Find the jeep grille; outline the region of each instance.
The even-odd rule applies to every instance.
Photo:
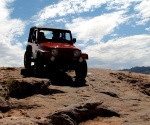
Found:
[[[70,50],[66,49],[68,50],[64,49],[60,49],[59,51],[58,49],[58,58],[61,59],[61,58],[66,59],[73,59],[74,51],[75,50]]]

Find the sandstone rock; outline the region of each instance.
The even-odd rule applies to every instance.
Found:
[[[11,109],[11,103],[3,97],[0,97],[0,111],[5,112]]]
[[[92,125],[134,125],[132,124],[141,125],[149,125],[150,121],[150,112],[149,108],[150,102],[149,98],[150,82],[150,76],[146,75],[128,72],[111,70],[103,69],[89,69],[88,77],[86,79],[86,85],[77,85],[74,81],[74,72],[69,72],[65,73],[61,72],[57,74],[53,75],[49,77],[37,78],[33,77],[32,74],[27,75],[20,74],[22,68],[0,68],[0,125],[14,125],[18,124],[27,125],[31,124],[38,125]]]
[[[9,90],[9,94],[11,97],[20,98],[24,98],[28,96],[32,96],[34,94],[49,94],[50,92],[48,88],[50,84],[50,81],[47,79],[31,78],[23,78],[21,79],[8,79],[6,82],[6,84]]]
[[[64,108],[63,110],[59,110],[59,111],[53,114],[48,117],[49,118],[52,120],[52,124],[63,125],[77,125],[82,122],[87,120],[95,118],[99,116],[104,117],[110,117],[115,116],[119,117],[121,115],[117,113],[101,106],[102,102],[97,102],[93,103],[95,102],[90,103],[92,102],[88,102],[86,103],[85,104],[80,106],[76,106],[72,108],[66,108],[66,109]]]

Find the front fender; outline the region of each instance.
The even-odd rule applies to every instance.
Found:
[[[30,53],[32,53],[32,46],[31,45],[27,45],[26,47],[26,51]]]
[[[88,59],[88,54],[84,53],[82,53],[81,56],[83,59]]]

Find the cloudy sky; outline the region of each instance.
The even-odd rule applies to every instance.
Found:
[[[93,68],[121,69],[139,66],[150,66],[150,0],[0,0],[0,58],[0,67],[5,66],[14,66],[18,67],[23,66],[23,57],[28,37],[29,28],[33,26],[52,26],[52,27],[69,29],[73,32],[73,37],[77,38],[76,46],[77,46],[84,52],[88,53],[89,57],[88,63],[88,67]]]

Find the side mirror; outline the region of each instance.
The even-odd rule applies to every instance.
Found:
[[[76,43],[76,38],[73,38],[73,43]]]

